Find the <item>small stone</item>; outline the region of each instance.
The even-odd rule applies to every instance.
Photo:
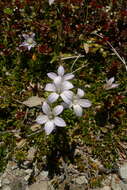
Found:
[[[25,181],[28,181],[30,177],[30,175],[26,175],[24,178]]]
[[[33,147],[31,147],[28,152],[27,160],[32,161],[34,159],[36,151],[37,151],[37,149]]]
[[[43,171],[43,173],[42,171],[40,175],[44,178],[47,178],[48,177],[48,173],[50,172],[47,171]]]
[[[18,167],[16,162],[12,161],[9,161],[7,165],[7,170],[13,170],[17,168]]]
[[[4,190],[10,190],[12,189],[8,186],[5,186],[1,189]]]
[[[122,179],[127,182],[127,163],[124,163],[120,168],[119,170],[119,174]]]
[[[2,180],[0,178],[0,187],[2,187]]]
[[[74,156],[80,156],[82,153],[79,149],[75,149]]]
[[[111,187],[107,186],[105,186],[100,190],[111,190]]]
[[[33,170],[32,169],[28,169],[24,171],[28,174],[31,174]]]
[[[6,185],[10,184],[10,180],[6,178],[4,178],[2,182],[2,183]]]
[[[47,171],[42,171],[36,178],[37,181],[48,181],[49,180],[48,176],[49,172]]]
[[[12,184],[10,186],[11,190],[25,190],[27,184],[26,183],[23,179],[24,178],[19,178],[15,179],[13,182],[12,180]]]
[[[31,173],[34,171],[32,169],[28,169],[24,171],[29,175],[27,175],[24,177],[25,181],[28,181],[31,175]]]
[[[78,184],[80,185],[85,184],[89,183],[88,182],[88,181],[85,176],[80,176],[78,177],[73,179],[72,181],[73,181]]]
[[[28,168],[28,167],[30,163],[30,161],[26,160],[28,161],[24,161],[22,167],[24,168]]]
[[[48,181],[48,190],[55,190],[52,184],[51,185],[51,181]]]
[[[114,174],[112,177],[111,184],[111,189],[114,190],[124,190],[122,189],[121,189],[120,185],[120,181],[121,181],[118,177],[118,176]]]
[[[48,190],[48,185],[47,181],[42,181],[39,183],[35,183],[30,186],[29,186],[28,190]]]

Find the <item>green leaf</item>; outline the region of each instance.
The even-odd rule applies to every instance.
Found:
[[[14,11],[10,8],[6,8],[2,11],[6,14],[7,14],[11,15],[13,12]]]

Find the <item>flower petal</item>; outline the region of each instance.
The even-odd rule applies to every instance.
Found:
[[[66,74],[63,76],[64,80],[69,80],[75,77],[74,76],[74,75],[70,73],[69,73],[67,74]]]
[[[110,89],[115,88],[116,88],[120,85],[118,84],[112,84]]]
[[[80,98],[84,96],[85,93],[84,92],[82,89],[78,88],[77,93],[77,94]]]
[[[58,74],[59,76],[63,76],[64,74],[64,70],[63,66],[59,66],[58,70]]]
[[[56,126],[62,127],[66,126],[66,125],[65,121],[61,118],[59,117],[55,117],[54,122]]]
[[[44,90],[48,91],[52,91],[55,92],[56,90],[56,88],[54,84],[50,83],[48,83],[45,88]]]
[[[86,108],[91,106],[91,102],[89,100],[85,99],[80,99],[79,101],[79,105]]]
[[[53,110],[53,114],[56,116],[60,114],[63,110],[63,106],[61,105],[56,106]]]
[[[27,48],[28,44],[27,42],[24,42],[18,46],[26,46]]]
[[[74,87],[72,83],[68,81],[64,81],[62,84],[62,91],[72,89]]]
[[[60,96],[56,93],[51,93],[48,97],[49,104],[50,103],[52,103],[56,101],[59,97]]]
[[[36,37],[35,36],[35,33],[31,33],[30,36],[32,38]]]
[[[33,48],[37,43],[35,41],[33,41],[32,46]]]
[[[47,122],[48,121],[48,117],[45,115],[40,115],[36,118],[36,122],[39,124],[43,124]]]
[[[51,114],[51,110],[50,106],[46,103],[48,102],[44,102],[42,106],[42,108],[43,112],[47,115],[50,115]]]
[[[77,105],[73,105],[74,111],[77,117],[78,115],[79,117],[82,116],[82,110],[81,106]]]
[[[61,97],[65,103],[70,104],[72,100],[73,92],[68,90],[69,91],[66,91],[62,92],[60,96],[61,96]]]
[[[29,35],[28,34],[22,34],[22,35],[26,41],[29,37]]]
[[[108,80],[107,79],[107,83],[111,85],[114,81],[115,79],[116,78],[112,77]]]
[[[57,89],[60,89],[62,84],[62,77],[61,76],[57,76],[54,80],[54,83]]]
[[[51,72],[47,74],[49,78],[51,78],[53,80],[57,77],[56,73],[52,72]]]
[[[51,5],[54,1],[55,0],[49,0],[49,5]]]
[[[53,130],[54,130],[55,126],[53,121],[49,121],[45,124],[44,129],[45,131],[48,136]]]
[[[27,47],[29,51],[33,46],[31,45],[29,45]]]

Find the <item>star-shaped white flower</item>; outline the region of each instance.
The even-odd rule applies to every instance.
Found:
[[[49,5],[51,5],[54,1],[55,0],[49,0]]]
[[[79,88],[78,88],[76,96],[74,93],[73,95],[71,104],[69,104],[70,109],[72,107],[74,110],[74,114],[75,112],[76,116],[82,116],[83,109],[82,110],[82,106],[84,108],[87,108],[91,106],[91,102],[87,99],[82,99],[82,98],[84,95],[85,94],[84,91]]]
[[[34,39],[35,33],[30,33],[32,34],[27,35],[29,34],[25,34],[21,35],[23,36],[25,40],[20,46],[21,47],[22,46],[28,48],[29,51],[31,48],[36,46],[36,43]]]
[[[72,99],[73,92],[72,92],[69,90],[73,88],[73,86],[70,82],[66,81],[62,81],[61,77],[56,77],[54,81],[54,83],[48,83],[45,88],[46,91],[54,92],[50,94],[48,98],[48,101],[51,103],[55,102],[59,97],[63,98],[61,99],[68,104],[71,102],[71,97]]]
[[[45,124],[44,127],[44,129],[47,135],[48,135],[54,130],[56,126],[61,127],[67,126],[66,125],[66,124],[64,120],[60,117],[57,116],[63,111],[63,106],[61,105],[59,105],[52,109],[50,107],[45,101],[42,106],[42,109],[45,114],[40,115],[36,118],[36,122],[39,124]]]
[[[46,91],[54,92],[50,94],[48,98],[48,101],[51,103],[55,102],[59,97],[61,97],[65,103],[66,102],[68,105],[71,101],[71,100],[73,93],[69,90],[73,88],[73,87],[72,83],[67,80],[73,79],[74,75],[70,73],[64,75],[64,70],[63,66],[60,66],[58,69],[58,75],[55,73],[48,73],[49,79],[50,77],[53,81],[53,83],[48,83],[45,88]]]
[[[53,92],[49,95],[48,100],[51,104],[52,103],[56,101],[56,99],[57,101],[59,97],[61,97],[65,103],[69,104],[71,101],[72,95],[73,97],[73,92],[72,92],[69,90],[73,88],[73,86],[70,82],[66,81],[62,82],[61,79],[61,77],[57,77],[54,81],[54,83],[48,83],[45,88],[46,92],[47,91]]]
[[[116,88],[120,85],[116,83],[112,83],[116,80],[114,79],[116,78],[112,77],[108,80],[106,80],[106,84],[104,84],[103,88],[106,90],[110,90],[111,89]]]

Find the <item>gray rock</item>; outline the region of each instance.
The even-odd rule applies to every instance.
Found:
[[[127,190],[127,184],[126,184],[121,180],[120,179],[117,175],[114,174],[112,177],[111,186],[112,190]]]
[[[55,190],[55,189],[51,183],[51,181],[48,181],[48,190]]]
[[[43,180],[48,178],[48,176],[49,172],[47,171],[42,171],[40,174],[43,179]]]
[[[35,183],[28,187],[26,190],[48,190],[48,185],[47,181],[42,181],[39,183]]]
[[[117,175],[113,175],[112,178],[111,182],[111,186],[112,190],[121,190],[120,184],[120,180]]]
[[[2,187],[2,180],[0,178],[0,187]]]
[[[15,179],[10,185],[11,190],[25,190],[26,186],[26,185],[25,181],[21,178],[22,179]]]
[[[124,163],[119,169],[119,174],[122,179],[127,182],[127,163]]]
[[[5,186],[6,185],[10,184],[10,180],[6,178],[4,178],[2,182]]]
[[[99,190],[111,190],[111,187],[109,186],[104,186],[104,187]]]
[[[80,176],[78,177],[73,179],[72,181],[80,185],[85,184],[89,183],[88,182],[88,181],[85,176]]]
[[[28,174],[30,174],[34,171],[32,169],[28,169],[24,171]]]
[[[101,188],[91,189],[89,190],[111,190],[111,187],[109,186],[105,186]]]
[[[33,161],[34,158],[37,151],[37,149],[33,147],[31,147],[28,152],[27,159],[29,161]]]
[[[4,190],[10,190],[12,189],[8,186],[5,186],[1,189]]]

